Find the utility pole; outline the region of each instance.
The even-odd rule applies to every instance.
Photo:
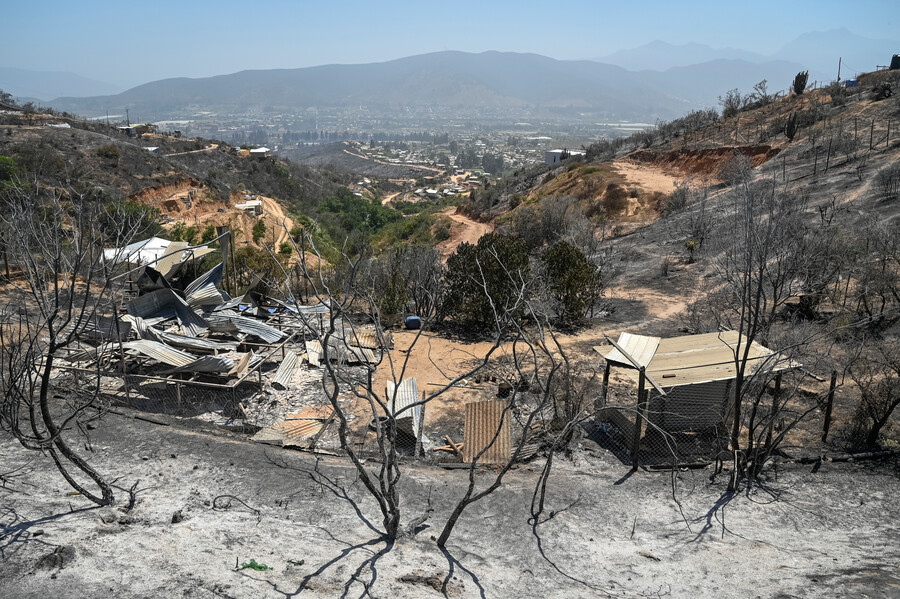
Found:
[[[837,81],[840,82],[841,76],[840,78],[841,67],[842,57],[839,57],[839,63],[838,68]]]
[[[129,127],[130,125],[130,117],[129,108],[126,108],[126,123]]]

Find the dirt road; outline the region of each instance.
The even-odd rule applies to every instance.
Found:
[[[462,214],[456,212],[457,208],[451,208],[443,213],[460,226],[454,226],[451,234],[451,238],[446,241],[439,244],[438,248],[441,253],[445,257],[453,253],[460,244],[464,242],[476,244],[481,237],[485,234],[493,231],[493,224],[476,221]]]
[[[409,168],[421,170],[437,174],[443,174],[443,170],[427,166],[407,163],[392,163],[372,158],[363,154],[356,153],[345,148],[341,149],[344,153],[357,158],[373,162],[373,163],[390,166],[401,166]]]
[[[192,154],[196,153],[207,152],[218,148],[218,144],[212,143],[207,146],[207,147],[196,150],[181,152],[174,153],[163,155],[166,157],[178,156]]]

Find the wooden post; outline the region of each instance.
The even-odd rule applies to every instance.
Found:
[[[827,173],[829,167],[830,161],[830,155],[832,147],[833,138],[830,138],[827,152],[826,159],[825,172]]]
[[[641,368],[639,371],[638,395],[636,407],[632,446],[632,469],[636,471],[639,466],[640,440],[641,442],[643,420],[642,415],[642,411],[644,404],[645,383],[646,381],[645,368]]]
[[[177,404],[179,408],[181,407],[182,403],[181,386],[180,382],[175,381],[177,382],[175,383],[176,389],[176,394]]]
[[[827,396],[823,429],[822,442],[826,442],[830,427],[834,393],[836,387],[837,375],[837,371],[833,370],[832,372],[828,394]]]
[[[424,426],[425,412],[425,408],[426,392],[422,391],[422,399],[421,414],[418,429],[416,434],[415,457],[422,457],[423,453],[422,439]]]
[[[607,361],[605,366],[603,378],[602,383],[602,398],[605,404],[608,400],[608,394],[609,380],[611,368],[611,364]]]

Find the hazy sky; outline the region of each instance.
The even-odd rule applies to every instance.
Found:
[[[844,27],[869,38],[900,39],[900,0],[755,0],[750,2],[665,0],[657,1],[624,0],[478,1],[460,0],[407,2],[338,0],[306,1],[133,1],[44,0],[38,4],[8,0],[0,11],[3,36],[0,66],[68,72],[126,87],[166,77],[201,77],[258,68],[292,68],[332,63],[375,62],[439,50],[532,52],[562,59],[594,58],[659,39],[673,43],[700,42],[716,47],[732,46],[769,55],[802,33]]]

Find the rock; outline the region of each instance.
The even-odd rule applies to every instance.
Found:
[[[181,510],[177,510],[179,511],[176,511],[172,514],[171,523],[174,524],[182,522],[185,519]]]

